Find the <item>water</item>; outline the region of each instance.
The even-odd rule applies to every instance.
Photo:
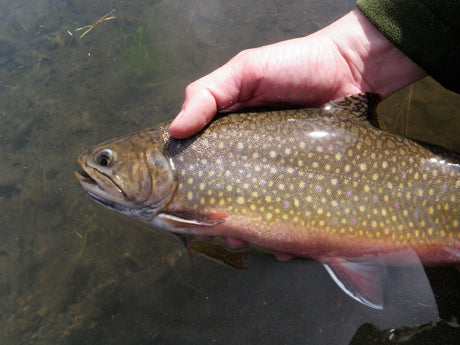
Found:
[[[354,1],[185,1],[59,1],[55,0],[13,1],[0,0],[0,219],[0,335],[3,344],[335,344],[455,344],[460,337],[455,321],[460,319],[459,274],[455,268],[426,269],[429,282],[418,267],[411,270],[393,269],[387,307],[382,313],[355,303],[339,290],[318,263],[306,259],[281,263],[269,256],[257,253],[249,258],[249,271],[234,270],[196,256],[191,261],[181,242],[170,234],[155,230],[98,206],[86,196],[74,177],[77,156],[84,149],[104,140],[144,128],[173,117],[181,105],[184,87],[190,82],[224,63],[240,50],[314,32],[354,8]],[[460,98],[427,79],[389,98],[379,109],[385,129],[459,149]],[[84,37],[75,29],[92,23],[113,9],[116,18],[99,24]]]

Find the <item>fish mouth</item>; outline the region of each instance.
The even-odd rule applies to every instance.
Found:
[[[110,208],[119,209],[119,206],[124,205],[127,201],[126,195],[118,185],[108,176],[94,168],[87,165],[82,157],[78,158],[78,163],[80,166],[80,170],[75,171],[75,176],[89,196],[97,202]]]
[[[82,183],[93,185],[98,185],[98,184],[85,170],[81,169],[82,170],[75,171],[75,175],[81,184]]]

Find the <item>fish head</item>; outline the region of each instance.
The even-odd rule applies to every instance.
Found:
[[[161,129],[143,131],[104,143],[87,150],[81,154],[78,160],[81,170],[74,173],[82,186],[95,201],[109,208],[147,222],[169,201],[174,192],[176,184],[175,170],[172,161],[163,153],[165,132]]]

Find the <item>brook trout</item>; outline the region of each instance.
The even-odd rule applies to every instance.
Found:
[[[94,200],[107,207],[169,231],[202,236],[218,236],[235,238],[273,252],[316,259],[322,262],[335,281],[348,295],[373,308],[382,308],[383,300],[378,266],[383,256],[387,263],[404,263],[407,252],[415,253],[425,265],[460,263],[460,216],[459,211],[460,173],[459,154],[421,144],[406,138],[384,132],[378,128],[375,113],[378,95],[367,93],[352,95],[331,101],[319,108],[256,112],[220,114],[200,133],[188,139],[176,140],[166,133],[169,123],[106,142],[83,153],[78,160],[82,168],[76,175],[82,186]]]

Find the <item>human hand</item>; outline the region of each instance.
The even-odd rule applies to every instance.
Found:
[[[311,35],[241,52],[227,63],[208,75],[188,85],[185,92],[185,99],[179,114],[170,126],[169,133],[176,138],[185,138],[194,134],[203,128],[215,115],[217,111],[238,109],[257,106],[318,106],[328,101],[345,95],[367,91],[379,93],[384,98],[403,87],[425,76],[425,72],[404,55],[367,21],[359,10],[354,10],[329,26]]]

